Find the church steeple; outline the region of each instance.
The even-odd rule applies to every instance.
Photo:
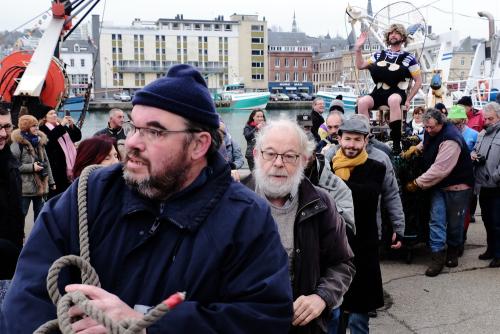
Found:
[[[371,0],[368,0],[367,9],[367,14],[371,17],[373,16],[373,12],[372,7]]]
[[[292,32],[296,33],[297,32],[298,32],[296,20],[295,11],[294,9],[293,21],[292,26]]]

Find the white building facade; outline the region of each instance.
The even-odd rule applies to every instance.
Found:
[[[226,21],[221,15],[214,20],[185,20],[182,15],[178,15],[173,19],[160,19],[156,21],[143,21],[136,18],[129,27],[114,26],[104,23],[99,39],[100,49],[99,63],[100,75],[100,86],[109,92],[125,90],[132,92],[167,73],[169,68],[175,64],[184,63],[195,66],[202,74],[206,80],[211,90],[221,89],[225,84],[236,82],[243,82],[248,88],[258,88],[267,86],[267,79],[263,76],[257,76],[252,66],[255,62],[251,35],[245,36],[240,35],[242,31],[251,30],[252,25],[234,20]],[[260,57],[265,51],[266,40],[262,38],[262,51],[258,50]],[[258,21],[263,25],[259,29],[268,30],[264,21]],[[264,59],[260,64],[264,68]]]

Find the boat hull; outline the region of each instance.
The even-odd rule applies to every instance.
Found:
[[[344,104],[344,108],[345,112],[350,111],[350,112],[354,112],[356,104],[356,101],[358,96],[356,95],[350,94],[346,94],[346,92],[336,91],[320,91],[315,95],[318,97],[322,97],[325,102],[325,108],[327,108],[328,109],[332,101],[333,100],[334,100],[336,96],[341,95],[343,96],[342,100]]]
[[[85,100],[83,96],[77,96],[73,97],[70,97],[65,99],[63,104],[60,107],[58,111],[58,117],[62,118],[63,117],[64,117],[67,109],[70,113],[70,116],[76,121],[80,119],[83,109],[84,111],[85,104]]]
[[[260,93],[256,94],[236,94],[232,95],[231,99],[231,103],[230,107],[233,109],[257,109],[255,108],[265,109],[270,97],[270,93]]]

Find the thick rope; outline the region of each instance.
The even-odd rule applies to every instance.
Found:
[[[72,322],[68,312],[70,307],[77,306],[88,316],[102,325],[112,334],[135,334],[150,326],[157,321],[167,313],[175,306],[183,301],[186,296],[182,293],[176,293],[152,309],[141,319],[131,319],[117,323],[113,322],[104,312],[93,306],[91,302],[84,294],[79,291],[68,293],[61,297],[58,287],[58,280],[61,269],[67,266],[75,266],[80,268],[82,284],[85,284],[100,287],[100,283],[98,275],[90,263],[89,239],[88,234],[87,209],[87,188],[89,175],[95,170],[102,166],[97,165],[85,167],[80,176],[77,193],[79,220],[80,256],[72,255],[63,256],[54,262],[49,270],[47,278],[47,288],[50,298],[57,307],[57,319],[48,321],[37,329],[33,334],[47,334],[59,330],[64,334],[75,334],[71,326]]]

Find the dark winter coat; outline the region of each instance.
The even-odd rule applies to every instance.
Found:
[[[309,325],[293,327],[289,333],[300,334],[326,333],[326,326],[331,316],[332,308],[340,306],[341,301],[351,282],[355,271],[352,261],[353,255],[346,236],[346,225],[338,213],[333,198],[324,190],[313,185],[308,179],[304,178],[299,187],[299,202],[294,227],[293,287],[293,294],[294,300],[303,295],[317,294],[326,302],[327,306],[322,315],[313,321]],[[255,180],[250,176],[241,181],[251,189],[255,189]]]
[[[248,158],[252,158],[253,160],[253,150],[255,146],[255,138],[257,131],[258,133],[258,128],[254,126],[247,124],[246,124],[244,128],[243,133],[247,143],[247,147],[245,152],[245,156],[248,160]]]
[[[24,235],[24,216],[21,207],[21,179],[19,169],[19,163],[15,157],[11,154],[10,148],[7,144],[2,151],[0,149],[0,235],[0,239],[8,240],[20,248],[22,247]]]
[[[325,121],[322,115],[317,112],[313,110],[312,110],[310,116],[311,114],[312,124],[311,133],[312,133],[317,144],[321,141],[321,137],[318,133],[319,128]]]
[[[103,288],[116,295],[131,307],[136,305],[155,306],[176,291],[186,291],[186,300],[148,329],[148,334],[193,333],[286,333],[292,320],[292,296],[289,284],[288,261],[267,203],[242,185],[232,181],[229,166],[219,154],[190,186],[161,204],[144,198],[126,185],[122,176],[122,165],[116,164],[99,170],[90,175],[88,182],[88,214],[91,263],[98,273]],[[64,194],[47,202],[21,255],[14,279],[4,302],[3,309],[8,333],[28,334],[45,321],[56,318],[56,310],[47,294],[45,282],[48,268],[61,255],[79,253],[77,213],[77,187],[80,180],[76,180]],[[61,287],[69,283],[67,276],[59,281]]]
[[[354,253],[354,264],[356,268],[356,274],[350,287],[344,298],[343,308],[348,311],[362,313],[374,310],[384,305],[382,281],[378,252],[378,231],[376,214],[377,214],[378,199],[381,193],[385,172],[385,166],[376,160],[369,159],[363,164],[355,167],[346,183],[352,192],[353,199],[356,230],[356,235],[353,235],[348,228],[349,243]]]
[[[20,163],[19,169],[21,173],[22,185],[22,195],[26,197],[39,196],[47,195],[49,191],[49,185],[53,185],[54,181],[52,173],[45,149],[47,142],[47,137],[43,132],[39,131],[39,144],[35,149],[30,142],[24,137],[22,135],[20,130],[17,129],[12,132],[11,138],[12,138],[11,150],[13,154]],[[34,165],[35,161],[40,162],[47,166],[47,170],[48,174],[43,178],[39,173],[34,171]]]
[[[52,197],[66,190],[71,183],[67,176],[67,171],[65,154],[58,141],[58,139],[64,135],[67,131],[73,143],[80,141],[82,137],[80,129],[75,125],[73,127],[58,125],[51,131],[46,125],[41,125],[39,129],[47,135],[48,141],[46,148],[47,155],[49,159],[54,181],[56,185],[55,191],[50,191],[49,197]]]

